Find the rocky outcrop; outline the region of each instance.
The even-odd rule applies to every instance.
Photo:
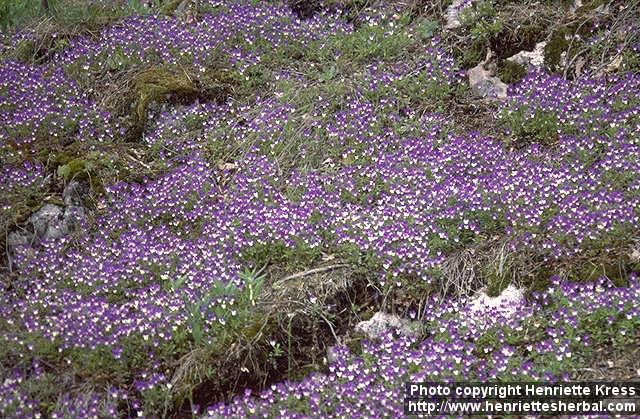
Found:
[[[494,75],[496,70],[495,63],[491,63],[492,53],[489,49],[485,60],[467,71],[470,87],[474,95],[484,98],[492,98],[503,99],[507,97],[507,85]]]
[[[48,203],[44,205],[29,217],[25,228],[11,232],[7,237],[7,245],[9,252],[10,262],[14,252],[17,247],[29,245],[35,245],[42,241],[46,241],[59,239],[78,229],[82,221],[85,217],[86,211],[82,204],[82,196],[86,193],[85,188],[82,184],[76,181],[72,181],[65,188],[62,194],[64,206]]]

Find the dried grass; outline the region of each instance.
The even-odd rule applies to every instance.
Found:
[[[255,313],[247,323],[221,344],[195,349],[180,359],[171,381],[173,397],[177,408],[187,400],[197,403],[201,399],[209,403],[213,400],[227,400],[241,388],[262,389],[271,382],[295,378],[302,371],[322,369],[328,348],[339,340],[360,320],[352,309],[365,299],[362,278],[354,275],[350,267],[344,264],[332,264],[286,276],[280,268],[274,266],[268,271],[265,286],[255,307]],[[282,350],[280,354],[273,354],[276,346]]]

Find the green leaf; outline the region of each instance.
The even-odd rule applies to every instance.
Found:
[[[172,289],[175,291],[181,288],[184,284],[186,280],[186,276],[183,275],[177,279],[172,283]]]
[[[334,77],[335,77],[337,71],[336,70],[335,66],[333,66],[327,70],[320,75],[319,78],[320,81],[325,82],[330,80]]]
[[[419,29],[419,34],[422,40],[426,40],[432,38],[436,29],[438,28],[438,21],[426,20],[420,24]]]
[[[62,178],[64,178],[66,179],[70,177],[71,173],[71,168],[67,165],[61,165],[63,166],[59,166],[57,170],[57,175]]]

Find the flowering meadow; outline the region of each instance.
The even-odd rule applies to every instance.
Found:
[[[534,69],[499,102],[488,100],[490,132],[468,125],[450,103],[472,100],[459,58],[427,18],[392,1],[355,8],[348,2],[325,2],[310,18],[301,18],[287,3],[235,0],[198,2],[187,16],[150,11],[122,17],[94,33],[76,35],[40,62],[17,59],[11,52],[39,40],[36,26],[4,35],[0,56],[0,225],[14,235],[31,228],[29,216],[45,204],[60,205],[69,184],[86,184],[85,213],[73,234],[53,239],[32,234],[18,243],[5,239],[7,265],[0,291],[0,415],[8,417],[157,417],[187,415],[210,417],[400,417],[405,380],[562,380],[588,377],[586,366],[604,361],[601,353],[637,353],[640,336],[639,232],[640,218],[640,72],[624,71],[571,78]],[[293,370],[292,303],[268,300],[283,279],[300,279],[303,290],[307,274],[345,268],[336,275],[352,275],[377,297],[332,308],[311,304],[319,298],[308,287],[305,314],[318,319],[330,344],[316,345],[310,373]],[[526,258],[526,265],[543,267],[528,275],[482,267],[475,286],[460,295],[442,292],[457,280],[445,267],[451,259],[488,243],[501,243],[500,266],[510,265],[506,258]],[[390,331],[376,340],[336,331],[343,307],[355,322],[374,310],[391,311],[419,322],[421,334],[409,337]],[[527,290],[526,298],[509,307],[475,311],[469,297],[483,285],[501,292],[511,281]],[[267,306],[288,320],[289,334],[284,337]],[[615,378],[636,378],[640,373],[622,362]],[[105,91],[131,102],[114,106]],[[397,296],[417,291],[408,304]],[[232,353],[244,358],[236,363],[224,359]],[[224,86],[224,98],[209,92]],[[127,125],[144,124],[139,132]]]
[[[622,289],[612,287],[604,281],[594,287],[554,280],[554,286],[544,293],[533,295],[529,304],[522,307],[500,306],[487,311],[476,312],[463,299],[455,302],[432,302],[425,307],[428,312],[423,321],[433,332],[424,340],[396,336],[391,332],[376,342],[365,342],[358,357],[346,347],[336,348],[337,359],[330,365],[326,374],[313,374],[300,382],[286,382],[274,384],[257,395],[248,391],[234,399],[232,403],[210,406],[203,411],[203,417],[253,416],[258,417],[348,417],[403,416],[404,383],[435,381],[555,381],[571,378],[567,373],[576,355],[585,356],[584,347],[600,344],[610,338],[621,347],[635,341],[634,337],[626,333],[638,327],[638,287],[635,276],[629,287]],[[618,329],[613,337],[607,328],[613,325]]]

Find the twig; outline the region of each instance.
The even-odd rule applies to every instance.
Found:
[[[138,163],[144,167],[148,170],[151,170],[151,167],[138,159],[127,153],[125,154],[133,161]]]
[[[339,268],[349,266],[346,264],[334,264],[336,265],[331,265],[312,269],[294,274],[293,274],[282,279],[279,281],[286,281],[299,278],[310,275],[314,274],[328,271]]]

